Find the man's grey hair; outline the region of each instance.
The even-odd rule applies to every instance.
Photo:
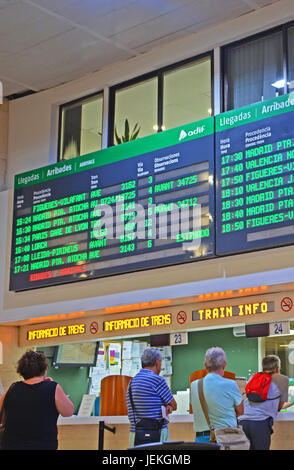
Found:
[[[279,357],[275,355],[268,355],[263,358],[262,363],[263,372],[274,372],[276,369],[281,367],[281,362]]]
[[[141,357],[142,368],[149,367],[153,367],[155,364],[157,360],[161,360],[162,358],[160,352],[155,348],[149,348],[145,349]]]
[[[223,349],[219,347],[212,347],[206,351],[205,359],[207,370],[212,371],[218,370],[223,367],[226,362],[226,355]]]

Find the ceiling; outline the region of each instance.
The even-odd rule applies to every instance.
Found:
[[[129,59],[146,52],[155,47],[197,32],[203,28],[234,18],[277,2],[280,0],[0,0],[0,79],[3,84],[4,96],[16,95],[31,91],[36,92],[82,77],[118,61]]]

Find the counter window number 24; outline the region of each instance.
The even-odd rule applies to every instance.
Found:
[[[270,325],[270,335],[289,335],[290,333],[290,326],[289,321],[283,321],[281,322],[275,322],[271,324]]]

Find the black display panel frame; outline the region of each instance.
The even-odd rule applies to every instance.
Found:
[[[294,133],[291,128],[294,117],[294,100],[292,95],[285,95],[272,100],[222,114],[216,117],[216,163],[215,167],[216,175],[216,256],[224,256],[286,246],[294,243],[294,226],[291,222],[294,218],[294,206],[293,202],[294,186]]]
[[[93,342],[88,341],[88,342],[67,343],[63,343],[55,347],[54,356],[53,355],[52,365],[54,368],[65,367],[93,367],[96,365],[97,357],[99,346],[99,341]],[[75,362],[73,361],[67,362],[64,360],[58,360],[59,355],[62,355],[62,350],[66,347],[71,347],[77,348],[82,345],[89,344],[93,344],[92,360],[86,361]]]
[[[122,145],[20,175],[15,176],[13,227],[10,278],[10,291],[20,291],[91,279],[190,262],[215,256],[214,211],[214,190],[212,182],[214,177],[214,121],[212,117],[201,121]],[[181,210],[185,204],[191,209],[195,206],[199,206],[201,223],[199,230],[193,229],[193,219],[189,214],[189,231],[182,237],[168,241],[148,238],[150,230],[148,215],[145,221],[145,239],[135,241],[129,238],[116,240],[106,240],[104,247],[102,239],[97,240],[94,230],[101,230],[95,226],[99,220],[97,204],[108,204],[112,209],[119,198],[127,208],[134,202],[142,205],[149,212],[150,203],[159,209],[152,223],[154,232],[159,230],[157,219],[161,208],[168,213],[170,205]],[[172,216],[168,214],[167,225],[168,238],[173,231]],[[115,206],[112,219],[117,221],[118,210]],[[196,243],[198,251],[191,246],[191,242]]]

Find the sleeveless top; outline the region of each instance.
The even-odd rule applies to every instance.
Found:
[[[10,450],[56,450],[58,446],[57,435],[57,420],[59,415],[55,403],[55,392],[57,383],[53,381],[44,381],[34,384],[27,384],[23,382],[16,382],[8,391],[4,399],[5,421],[5,429],[3,439],[3,449]]]

